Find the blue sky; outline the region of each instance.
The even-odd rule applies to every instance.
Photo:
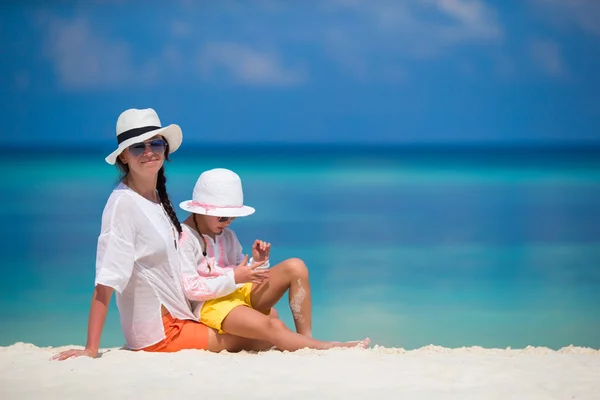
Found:
[[[186,143],[437,143],[493,143],[514,144],[578,142],[600,143],[600,0],[521,0],[496,2],[479,0],[396,0],[248,1],[244,2],[175,0],[170,2],[92,1],[4,1],[0,21],[2,62],[0,66],[2,139],[16,146],[39,145],[109,145],[114,143],[116,117],[126,108],[155,108],[164,124],[180,123]]]

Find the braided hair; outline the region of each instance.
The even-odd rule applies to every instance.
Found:
[[[164,173],[164,166],[159,169],[157,183],[156,187],[162,204],[169,217],[173,223],[177,230],[180,236],[182,233],[182,228],[175,211],[169,198],[166,188],[166,183],[167,179]]]
[[[161,202],[167,214],[176,228],[181,237],[182,232],[182,228],[167,192],[166,185],[167,179],[164,172],[164,165],[160,169],[158,173],[156,188]],[[120,173],[119,180],[122,183],[129,173],[129,166],[121,161],[120,157],[117,157],[116,163]],[[169,143],[163,138],[167,143],[164,155],[165,160],[169,162]]]

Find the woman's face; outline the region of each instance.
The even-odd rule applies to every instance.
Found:
[[[167,143],[160,135],[157,135],[143,142],[133,144],[123,151],[120,156],[122,162],[129,166],[129,169],[136,174],[143,175],[157,174],[160,169],[163,165]]]

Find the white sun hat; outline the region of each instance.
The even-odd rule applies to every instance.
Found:
[[[243,193],[241,179],[235,172],[227,169],[217,168],[202,173],[196,183],[193,191],[192,200],[188,200],[180,203],[180,207],[184,210],[192,213],[199,214],[222,217],[241,217],[250,215],[254,213],[255,209],[243,204]]]
[[[142,142],[156,135],[160,135],[164,137],[168,144],[170,154],[176,151],[182,143],[182,133],[180,128],[177,124],[172,124],[166,127],[162,127],[160,120],[155,110],[150,108],[146,109],[129,109],[121,113],[117,121],[116,130],[118,148],[105,158],[106,162],[113,165],[120,153],[129,146],[133,144]]]

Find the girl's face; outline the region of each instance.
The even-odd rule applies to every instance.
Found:
[[[204,221],[207,228],[212,234],[219,235],[224,229],[228,227],[235,218],[212,216],[203,215],[201,216]]]
[[[160,169],[163,165],[167,143],[159,134],[143,142],[133,144],[123,151],[120,156],[122,162],[129,166],[129,169],[136,174],[141,175],[146,175],[157,174]]]

